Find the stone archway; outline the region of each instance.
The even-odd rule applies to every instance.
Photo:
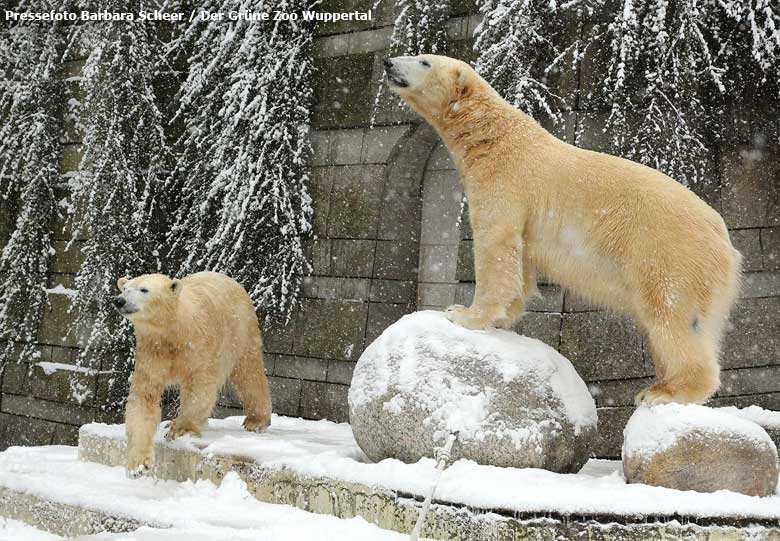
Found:
[[[460,246],[467,230],[466,223],[458,228],[458,218],[460,214],[463,195],[463,188],[457,171],[445,146],[438,141],[425,168],[422,190],[422,202],[420,228],[420,263],[418,277],[418,309],[432,309],[441,310],[454,303],[469,304],[473,293],[473,284],[460,282],[471,278],[467,273],[468,262],[459,260]]]

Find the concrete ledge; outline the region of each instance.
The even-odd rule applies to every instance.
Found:
[[[0,486],[0,516],[21,521],[40,529],[65,537],[70,537],[95,534],[102,532],[131,532],[144,525],[155,526],[151,524],[145,524],[132,518],[109,515],[103,512],[51,501],[32,495],[14,491]]]
[[[202,453],[196,448],[205,445],[194,440],[188,442],[192,449],[158,440],[156,444],[157,464],[153,473],[159,478],[181,481],[189,479],[206,479],[218,484],[228,472],[234,471],[246,482],[251,493],[260,501],[294,506],[307,511],[344,518],[359,516],[383,528],[408,533],[413,528],[421,504],[418,498],[382,487],[364,485],[319,477],[306,477],[285,468],[265,466],[248,457]],[[624,521],[613,517],[575,517],[526,515],[500,510],[474,509],[459,505],[440,502],[431,507],[423,533],[425,537],[438,539],[491,540],[528,540],[551,541],[559,539],[619,540],[630,541],[639,540],[742,541],[755,540],[780,541],[780,525],[774,523],[752,524],[756,521],[720,521],[704,520],[701,524],[681,523],[671,517],[664,522],[644,522],[626,516]],[[83,430],[80,437],[78,458],[111,466],[125,465],[126,443],[120,438],[113,438]]]

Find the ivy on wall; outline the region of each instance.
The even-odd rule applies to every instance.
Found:
[[[451,7],[451,0],[397,0],[394,5],[396,14],[393,31],[391,38],[391,55],[444,54],[447,40],[446,25]]]
[[[581,58],[583,43],[578,39],[571,40],[567,32],[570,27],[565,18],[560,16],[557,9],[550,9],[549,2],[506,0],[486,0],[479,6],[483,20],[476,30],[475,50],[479,53],[475,68],[487,80],[514,106],[536,116],[543,114],[557,123],[562,121],[563,98],[555,94],[548,80],[566,70],[576,70],[576,62]]]
[[[654,167],[687,184],[702,181],[708,172],[708,143],[721,136],[728,123],[723,116],[723,102],[739,92],[740,80],[751,80],[756,92],[767,91],[772,87],[780,98],[780,7],[764,0],[685,0],[673,2],[666,0],[645,0],[641,2],[624,0],[612,20],[596,26],[587,37],[593,43],[607,43],[606,77],[596,91],[598,99],[608,104],[610,112],[606,125],[614,151],[626,157]]]

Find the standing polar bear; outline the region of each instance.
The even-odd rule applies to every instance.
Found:
[[[236,386],[247,416],[243,426],[249,431],[263,431],[271,424],[271,402],[268,382],[264,371],[261,334],[254,308],[248,294],[237,282],[219,273],[200,272],[179,280],[158,274],[145,275],[132,279],[120,278],[117,283],[120,293],[113,301],[116,308],[133,324],[136,341],[135,367],[126,409],[126,427],[128,439],[128,456],[127,469],[131,476],[139,475],[152,468],[154,461],[153,437],[161,420],[161,395],[166,386],[178,384],[180,391],[180,410],[177,418],[172,421],[166,438],[171,439],[188,434],[197,434],[204,428],[217,400],[219,391],[228,380]]]
[[[654,169],[621,158],[577,148],[558,140],[529,117],[509,104],[466,63],[447,57],[424,55],[386,59],[385,68],[389,86],[436,129],[458,167],[468,201],[474,238],[475,294],[471,307],[452,306],[447,310],[449,319],[467,328],[508,327],[522,314],[526,300],[536,292],[537,273],[604,307],[629,313],[644,327],[656,365],[657,382],[637,395],[637,403],[704,402],[719,386],[719,351],[725,322],[738,293],[741,256],[731,245],[726,227],[720,215],[682,185]]]

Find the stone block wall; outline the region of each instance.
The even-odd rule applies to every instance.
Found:
[[[470,304],[474,287],[469,224],[456,227],[463,195],[456,170],[434,132],[395,99],[385,95],[374,104],[392,29],[392,9],[382,1],[372,21],[322,25],[317,28],[316,45],[315,107],[311,135],[314,147],[310,190],[314,201],[315,237],[307,247],[314,270],[304,283],[302,306],[287,326],[265,332],[266,364],[277,414],[348,421],[347,394],[355,361],[376,336],[402,315],[420,309],[441,309],[452,303]],[[723,385],[712,404],[758,405],[780,410],[780,150],[754,142],[757,128],[741,126],[733,140],[712,148],[711,177],[691,188],[725,216],[734,244],[745,256],[745,276],[742,297],[732,317],[723,354]],[[599,407],[601,436],[595,454],[604,457],[619,456],[624,424],[631,413],[634,394],[653,379],[653,364],[640,331],[630,319],[595,309],[554,284],[541,284],[542,299],[535,300],[515,330],[547,342],[569,358],[589,385]],[[74,442],[78,424],[94,420],[116,421],[89,401],[79,404],[68,394],[67,373],[45,374],[40,367],[10,364],[3,377],[0,401],[0,445]],[[549,83],[565,98],[564,124],[550,127],[558,136],[581,147],[601,150],[606,143],[600,128],[605,117],[603,106],[585,98],[590,87],[599,77],[598,55],[591,57],[575,72],[562,73]],[[70,323],[66,297],[53,294],[39,334],[40,359],[71,364],[76,344],[59,340]],[[471,61],[474,29],[479,21],[472,2],[456,2],[449,28],[449,54]],[[64,252],[68,234],[60,236],[52,263],[50,283],[68,286],[79,263],[78,240],[72,252]],[[368,10],[373,0],[325,0],[321,10]],[[62,161],[63,173],[76,167],[79,159],[79,136],[71,134]],[[215,415],[240,414],[235,394],[229,388],[223,395]],[[101,376],[82,375],[100,397]],[[570,30],[577,33],[589,21],[574,21]]]

